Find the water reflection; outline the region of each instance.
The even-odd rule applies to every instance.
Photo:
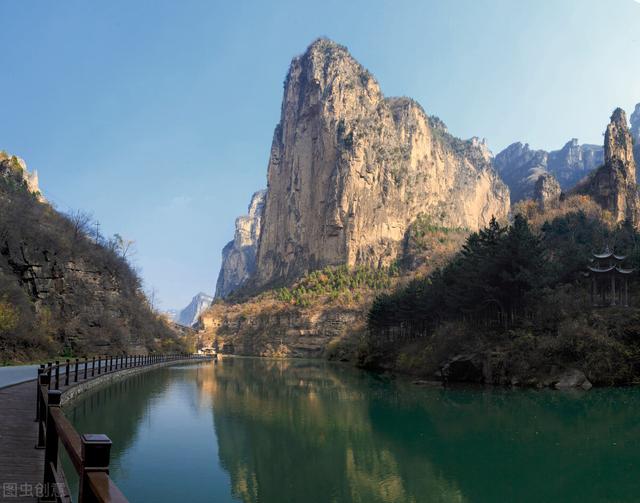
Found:
[[[81,431],[104,432],[112,437],[114,444],[112,475],[131,501],[177,501],[189,494],[188,501],[292,502],[498,502],[637,501],[640,490],[636,470],[640,463],[640,422],[636,418],[640,395],[636,389],[598,390],[576,395],[553,392],[519,392],[479,389],[429,389],[383,379],[348,367],[317,362],[232,358],[213,364],[177,366],[143,374],[85,396],[67,413]]]

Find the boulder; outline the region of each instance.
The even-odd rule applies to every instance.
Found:
[[[586,390],[592,389],[592,385],[583,372],[577,369],[568,369],[556,377],[553,387],[556,389],[561,389],[580,388]]]

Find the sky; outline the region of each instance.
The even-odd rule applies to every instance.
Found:
[[[629,114],[640,97],[640,4],[635,0],[575,0],[291,1],[133,0],[85,1],[0,0],[0,106],[0,148],[25,159],[30,169],[38,170],[43,195],[61,211],[81,210],[91,212],[105,235],[118,233],[137,242],[133,262],[142,275],[146,291],[154,291],[162,309],[182,308],[200,291],[213,294],[223,247],[232,237],[235,217],[245,213],[252,193],[264,187],[272,134],[279,118],[284,80],[290,61],[320,35],[344,45],[375,76],[386,96],[406,95],[416,99],[428,113],[439,116],[458,137],[484,136],[495,153],[516,140],[536,148],[557,149],[574,136],[584,143],[602,144],[602,133],[614,108],[621,105]]]

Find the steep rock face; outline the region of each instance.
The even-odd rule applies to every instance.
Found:
[[[542,150],[531,150],[529,145],[518,142],[511,145],[495,156],[494,165],[510,189],[512,203],[525,199],[533,198],[537,181],[542,174],[550,174],[559,182],[561,189],[566,191],[574,186],[591,171],[602,164],[604,152],[602,147],[594,145],[580,145],[577,139],[573,139],[564,145],[562,149],[549,152]]]
[[[509,212],[508,190],[494,172],[484,149],[474,141],[463,142],[451,136],[440,120],[428,117],[416,102],[406,98],[385,98],[374,78],[352,58],[345,48],[325,39],[313,42],[304,55],[293,59],[286,81],[280,122],[275,130],[268,170],[268,186],[254,282],[257,287],[291,280],[305,271],[329,265],[362,263],[377,266],[388,264],[395,259],[408,225],[422,212],[439,225],[475,229],[488,223],[492,216],[503,219]]]
[[[633,150],[633,139],[627,122],[626,113],[619,108],[614,111],[605,134],[605,164],[578,188],[578,192],[585,193],[589,195],[606,210],[610,211],[614,219],[618,222],[628,219],[636,226],[640,223],[640,201],[636,181],[636,168]]]
[[[640,103],[636,104],[634,112],[631,114],[630,118],[631,128],[631,132],[633,136],[636,140],[640,139]]]
[[[175,322],[186,327],[190,327],[198,321],[199,317],[206,309],[210,307],[214,299],[214,298],[207,294],[201,292],[194,296],[188,306],[187,306],[179,312],[175,318]]]
[[[580,145],[578,139],[574,138],[564,145],[562,149],[550,152],[548,160],[548,171],[557,178],[562,188],[566,190],[572,187],[593,170],[601,165],[604,160],[602,147],[598,145],[592,145],[588,144]]]
[[[222,252],[222,263],[216,286],[215,298],[222,298],[227,297],[245,283],[255,272],[257,248],[261,231],[261,222],[266,192],[262,190],[253,194],[248,210],[248,214],[237,218],[235,224],[235,230],[234,239],[225,246]]]
[[[0,151],[0,176],[6,180],[10,180],[14,183],[24,185],[28,192],[32,193],[38,199],[42,201],[44,200],[39,187],[39,180],[37,171],[28,171],[26,163],[24,160],[16,156],[9,156],[5,151]]]
[[[560,184],[554,176],[549,173],[543,173],[538,178],[535,184],[533,194],[533,199],[538,202],[543,209],[547,209],[557,203],[560,199],[562,191]]]
[[[635,107],[635,109],[630,118],[631,126],[631,131],[634,141],[634,153],[636,164],[636,169],[640,168],[640,102]]]
[[[367,309],[358,308],[338,308],[325,305],[320,305],[313,308],[300,310],[293,306],[280,304],[265,306],[260,309],[251,310],[240,304],[230,306],[214,305],[201,316],[203,340],[212,345],[217,341],[222,352],[253,356],[280,356],[310,358],[328,356],[327,351],[331,343],[365,330]]]
[[[533,197],[535,184],[541,174],[546,173],[548,157],[548,153],[542,150],[532,150],[528,144],[524,144],[517,142],[509,146],[495,156],[494,165],[504,181],[510,188],[511,201],[515,202]]]

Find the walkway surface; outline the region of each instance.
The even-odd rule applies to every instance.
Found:
[[[38,365],[21,365],[19,366],[4,366],[0,367],[0,388],[36,379]]]
[[[43,481],[44,450],[35,449],[38,433],[38,424],[35,420],[36,406],[36,379],[38,365],[32,366],[0,367],[0,503],[21,502],[37,502],[37,496],[42,496]],[[93,379],[89,374],[86,380],[82,378],[84,374],[81,364],[77,383],[73,382],[74,375],[72,372],[69,386],[64,386],[64,376],[61,370],[60,381],[60,390],[64,391],[76,385]],[[143,366],[151,369],[157,365],[177,363],[180,359]],[[121,367],[110,372],[104,371],[101,376],[121,372]],[[18,384],[6,385],[12,380]],[[107,364],[103,361],[102,368],[106,368]],[[123,370],[129,370],[136,367],[128,367]],[[28,382],[21,382],[30,378]]]
[[[42,489],[44,450],[35,449],[37,438],[38,424],[35,420],[36,390],[36,383],[35,380],[0,389],[0,502],[37,502],[36,493]]]

